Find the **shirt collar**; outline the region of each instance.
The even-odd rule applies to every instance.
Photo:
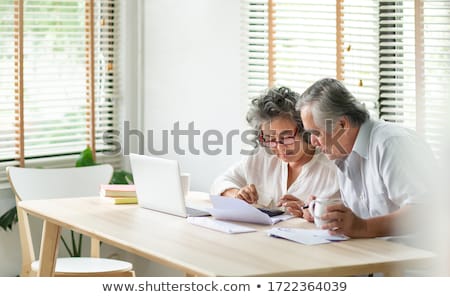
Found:
[[[354,152],[366,159],[368,158],[369,147],[370,143],[370,138],[371,132],[374,122],[370,119],[368,119],[361,125],[353,147],[352,152]]]

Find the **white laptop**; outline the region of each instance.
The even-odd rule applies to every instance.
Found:
[[[186,207],[181,183],[179,165],[177,161],[143,155],[130,154],[130,159],[133,177],[136,188],[138,203],[141,207],[182,217],[203,216],[211,215],[208,212],[196,209]]]

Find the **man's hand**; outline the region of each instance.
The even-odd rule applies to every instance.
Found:
[[[327,212],[321,218],[329,223],[327,223],[322,226],[322,229],[328,229],[330,234],[334,235],[339,234],[343,234],[347,236],[355,238],[360,237],[368,237],[367,227],[366,220],[360,218],[353,213],[350,208],[346,207],[342,204],[335,204],[327,207]]]

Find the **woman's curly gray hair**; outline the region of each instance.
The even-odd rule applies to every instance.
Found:
[[[246,117],[247,121],[252,128],[258,131],[260,130],[262,124],[270,121],[275,118],[280,117],[287,118],[295,122],[298,128],[298,134],[301,135],[305,142],[309,143],[309,136],[304,130],[303,124],[300,117],[300,113],[296,111],[295,107],[301,95],[285,87],[275,87],[267,90],[262,94],[252,99]]]

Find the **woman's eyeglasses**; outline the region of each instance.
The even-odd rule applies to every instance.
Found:
[[[296,140],[295,139],[296,135],[298,131],[298,127],[294,132],[294,134],[290,136],[285,136],[279,140],[267,140],[265,139],[262,131],[261,130],[259,136],[258,140],[261,145],[265,147],[272,148],[278,147],[277,146],[278,144],[289,145],[294,144]]]

